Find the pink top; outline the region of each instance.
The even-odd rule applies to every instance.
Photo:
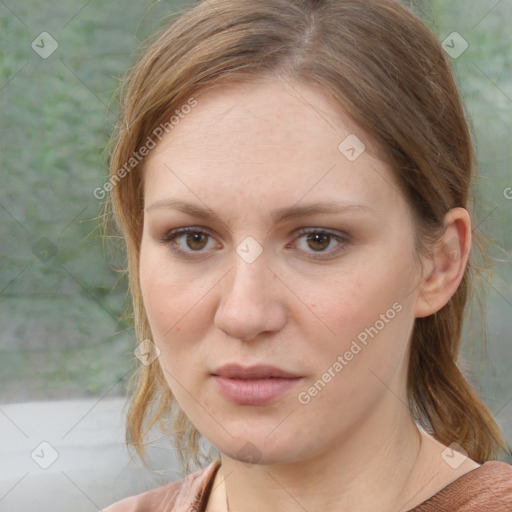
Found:
[[[512,512],[512,466],[502,462],[489,461],[462,476],[416,507],[408,512]],[[220,466],[220,459],[216,459],[208,466],[188,475],[183,479],[168,484],[162,487],[122,500],[107,508],[103,512],[204,512],[215,475]]]

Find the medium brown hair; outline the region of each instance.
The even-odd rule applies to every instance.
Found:
[[[159,126],[177,110],[208,89],[240,81],[275,77],[321,87],[372,141],[382,159],[388,162],[409,204],[415,221],[417,255],[428,253],[429,245],[442,233],[444,216],[451,207],[469,207],[475,156],[464,112],[448,59],[435,35],[408,10],[393,0],[207,0],[185,10],[149,44],[124,83],[121,93],[121,113],[110,164],[111,197],[108,212],[116,219],[126,242],[129,283],[133,303],[136,334],[139,341],[152,338],[142,299],[139,281],[139,258],[143,219],[142,162],[127,169],[126,164]],[[467,300],[473,288],[475,265],[471,254],[461,285],[446,306],[431,316],[416,319],[412,336],[407,388],[411,411],[418,423],[446,446],[456,441],[477,463],[496,457],[498,446],[506,447],[499,428],[488,409],[477,396],[456,365]],[[127,440],[144,460],[146,434],[157,423],[172,435],[182,464],[187,468],[191,456],[198,465],[200,435],[177,405],[158,363],[139,366],[128,416]]]

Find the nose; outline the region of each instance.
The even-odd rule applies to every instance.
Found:
[[[222,282],[220,301],[214,319],[215,325],[231,337],[243,340],[252,340],[262,333],[278,332],[285,326],[288,317],[283,286],[267,265],[265,259],[261,256],[255,261],[250,264],[235,254],[235,262],[234,267]]]

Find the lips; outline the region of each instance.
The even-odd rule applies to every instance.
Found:
[[[267,365],[260,365],[249,367],[243,367],[237,364],[231,364],[220,367],[212,375],[216,388],[224,398],[237,405],[256,406],[265,405],[274,401],[297,385],[303,378],[291,372],[273,366]]]

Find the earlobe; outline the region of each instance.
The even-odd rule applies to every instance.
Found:
[[[468,212],[463,208],[458,207],[450,210],[445,216],[444,223],[445,231],[438,241],[432,246],[431,259],[421,283],[415,308],[415,314],[417,318],[429,316],[444,307],[455,293],[463,278],[469,257],[471,245],[471,220]]]

